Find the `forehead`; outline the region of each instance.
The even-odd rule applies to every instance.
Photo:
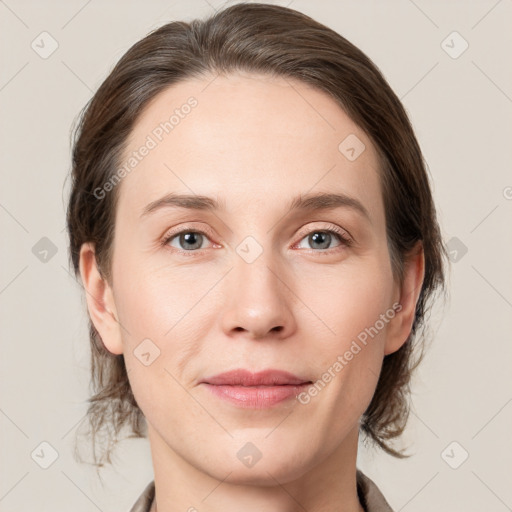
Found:
[[[132,159],[133,166],[122,180],[119,207],[135,217],[141,214],[146,205],[167,192],[208,195],[228,198],[228,206],[245,209],[288,202],[287,198],[312,191],[338,191],[356,196],[366,205],[371,215],[377,216],[381,204],[377,154],[370,140],[333,99],[323,92],[304,83],[286,78],[274,78],[264,75],[238,73],[226,76],[212,76],[184,81],[171,86],[152,99],[139,117],[130,135],[121,166]]]

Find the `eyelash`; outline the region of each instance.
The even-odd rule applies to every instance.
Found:
[[[309,249],[310,251],[324,255],[329,255],[333,252],[339,251],[341,246],[349,247],[353,245],[353,241],[348,235],[345,231],[334,225],[330,225],[328,228],[318,229],[314,229],[302,234],[300,239],[294,244],[294,248],[299,243],[305,238],[314,233],[323,233],[334,234],[338,238],[340,242],[340,246],[328,249],[319,249],[321,250]]]
[[[340,243],[340,246],[328,249],[321,249],[317,250],[313,249],[309,249],[310,252],[325,255],[329,255],[338,250],[343,246],[348,247],[352,246],[354,242],[347,234],[346,232],[335,225],[330,225],[328,228],[316,229],[311,230],[303,234],[301,237],[293,246],[294,247],[300,243],[306,237],[314,233],[323,233],[334,234],[338,239]],[[203,235],[209,239],[213,238],[212,234],[205,230],[189,228],[184,228],[177,232],[167,233],[163,238],[161,244],[164,247],[169,247],[169,242],[180,235],[186,233],[193,233]],[[189,256],[200,254],[207,249],[188,250],[190,251],[180,250],[173,247],[169,250]]]

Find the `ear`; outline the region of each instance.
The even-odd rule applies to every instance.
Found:
[[[397,351],[406,341],[410,334],[415,317],[416,306],[422,286],[424,278],[424,252],[422,242],[418,241],[414,247],[407,255],[404,264],[404,277],[403,282],[396,295],[401,308],[397,307],[395,316],[388,325],[384,354],[387,355]]]
[[[80,271],[81,277],[86,293],[87,304],[90,317],[104,344],[108,351],[114,354],[123,354],[123,348],[120,327],[116,310],[112,289],[108,283],[100,274],[97,267],[94,245],[90,243],[85,243],[81,246],[80,255]]]

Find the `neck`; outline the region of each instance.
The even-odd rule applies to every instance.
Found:
[[[364,512],[357,495],[356,476],[356,467],[358,432],[357,427],[349,433],[335,451],[330,453],[325,459],[313,461],[307,469],[298,467],[298,461],[289,462],[295,467],[291,470],[281,467],[274,470],[256,466],[251,467],[249,475],[240,473],[242,466],[235,463],[220,475],[208,473],[203,466],[208,466],[207,460],[202,467],[192,464],[169,446],[148,423],[148,433],[150,442],[155,479],[155,498],[151,512],[211,512],[220,510],[229,512],[270,510],[280,512],[295,512],[305,510],[309,512]],[[214,464],[213,473],[219,467]]]

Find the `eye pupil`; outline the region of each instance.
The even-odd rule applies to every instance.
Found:
[[[322,246],[318,248],[324,249],[329,247],[331,239],[331,235],[329,233],[321,232],[314,232],[316,233],[311,234],[309,238],[312,243],[317,243],[321,245]]]
[[[189,232],[180,235],[180,243],[184,249],[188,250],[192,250],[201,247],[201,241],[202,234],[193,232]],[[192,248],[190,245],[187,248],[186,244],[192,244]],[[197,237],[199,237],[199,242],[197,242]]]

